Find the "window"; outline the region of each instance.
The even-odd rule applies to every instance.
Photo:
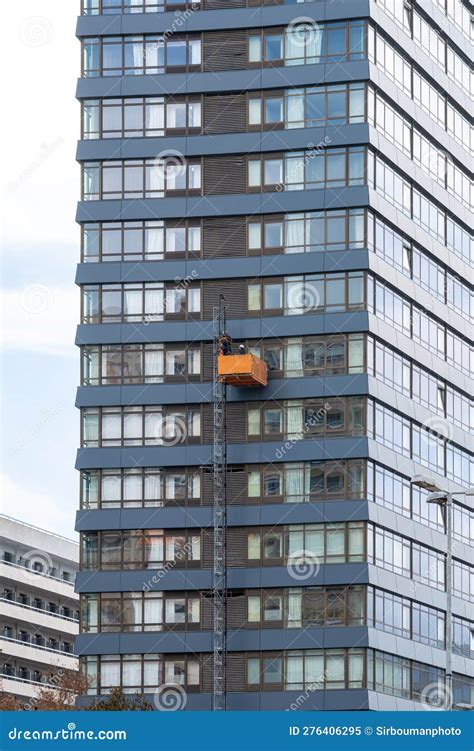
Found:
[[[348,60],[362,60],[366,55],[366,23],[358,21],[339,22],[320,24],[304,23],[286,30],[266,29],[259,32],[250,31],[248,37],[248,60],[250,64],[259,65],[292,65],[313,64],[325,61],[338,62]]]
[[[247,222],[247,246],[249,255],[261,254],[314,252],[363,248],[365,244],[365,212],[361,209],[351,209],[349,210],[338,210],[281,215],[252,216]]]
[[[202,481],[200,468],[172,469],[144,468],[113,470],[106,469],[83,471],[81,477],[81,508],[108,508],[161,507],[169,505],[200,505],[202,501]]]
[[[339,125],[365,122],[365,84],[340,84],[310,87],[299,89],[286,89],[281,91],[259,92],[249,94],[248,103],[248,125],[250,129],[298,128],[315,127],[325,124]]]
[[[315,558],[324,563],[334,563],[365,560],[364,525],[361,521],[347,523],[293,525],[273,529],[259,528],[247,530],[247,560],[250,565],[283,565],[287,560],[290,564],[295,553],[301,555],[303,550],[313,564]]]
[[[281,279],[267,277],[257,282],[251,282],[248,286],[248,296],[247,305],[248,313],[253,316],[258,313],[276,315],[298,315],[311,313],[340,312],[347,310],[363,309],[365,305],[365,276],[363,272],[351,272],[336,274],[318,274],[288,277]]]
[[[83,38],[83,77],[135,75],[149,74],[153,75],[176,71],[195,70],[201,66],[201,39],[187,36],[176,39],[174,35],[168,39],[163,35],[142,35],[93,38],[89,37]]]
[[[141,283],[90,285],[85,285],[82,289],[83,313],[82,319],[84,323],[142,322],[149,323],[167,320],[201,317],[201,286],[185,282],[174,284],[155,283],[147,282]]]
[[[306,152],[290,152],[283,155],[274,154],[262,156],[258,158],[252,156],[248,158],[248,187],[250,191],[270,191],[316,189],[330,187],[343,187],[351,185],[363,185],[366,181],[366,149],[361,147],[338,148],[316,148]]]
[[[369,26],[368,37],[369,60],[373,62],[411,98],[435,120],[438,126],[444,129],[469,152],[471,151],[471,131],[468,119],[450,100],[445,94],[437,90],[426,77],[399,52],[390,44],[375,26]],[[453,62],[447,63],[452,70]]]
[[[200,595],[193,593],[167,593],[153,592],[136,592],[87,594],[81,596],[82,630],[87,633],[141,631],[150,632],[168,630],[194,629],[200,626],[201,606]]]
[[[258,435],[264,440],[274,440],[279,437],[285,436],[289,439],[299,440],[319,435],[361,435],[364,429],[365,419],[364,399],[360,397],[351,397],[347,399],[309,400],[289,400],[283,403],[273,402],[265,402],[257,405],[251,402],[247,404],[247,434],[250,440],[254,440]]]
[[[247,498],[249,502],[286,503],[312,502],[325,499],[362,497],[364,484],[363,464],[358,461],[336,462],[290,463],[271,466],[250,465],[247,470]]]
[[[201,347],[190,345],[138,344],[136,345],[102,345],[82,347],[82,385],[98,385],[177,382],[186,381],[200,381],[202,376]]]
[[[197,195],[201,193],[201,160],[185,159],[178,161],[171,155],[153,160],[119,160],[83,163],[83,187],[82,196],[83,200],[109,200],[143,198],[160,198],[171,195]]]
[[[82,225],[82,262],[130,261],[145,260],[149,261],[162,260],[169,257],[178,259],[200,257],[202,248],[200,223],[184,220],[178,223],[170,221],[114,222],[104,222],[86,223]]]
[[[267,652],[259,654],[251,653],[246,656],[246,674],[247,690],[261,691],[270,690],[322,690],[363,687],[364,683],[365,650],[352,649],[346,650],[327,649],[329,650],[291,650],[280,654]]]
[[[158,407],[117,407],[87,408],[83,410],[83,443],[85,447],[104,446],[163,445],[173,446],[183,443],[199,443],[201,439],[201,406],[193,409],[189,406],[181,408],[156,406]]]
[[[201,560],[201,535],[193,532],[177,532],[158,530],[109,531],[85,533],[82,536],[82,558],[84,569],[93,570],[161,569],[165,563],[172,563],[176,566],[183,567],[196,566]]]
[[[85,673],[89,680],[88,694],[93,695],[109,694],[112,688],[118,685],[122,686],[125,693],[151,693],[164,684],[170,683],[182,685],[186,691],[197,691],[200,687],[201,675],[200,656],[172,655],[140,654],[86,656],[83,661]]]

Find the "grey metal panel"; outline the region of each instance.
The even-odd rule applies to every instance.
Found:
[[[243,444],[230,444],[228,448],[228,464],[259,463],[268,463],[288,461],[290,456],[292,461],[320,461],[328,459],[368,457],[369,440],[365,437],[310,440]],[[77,450],[76,469],[135,467],[198,466],[211,464],[211,445],[201,446],[167,447],[166,448],[141,446],[122,448],[85,448]]]
[[[316,523],[350,521],[360,521],[369,519],[369,509],[372,504],[363,500],[342,500],[312,503],[253,505],[233,507],[228,507],[228,527],[234,527],[287,524]],[[212,507],[190,507],[192,508],[167,507],[165,508],[139,508],[123,510],[118,509],[102,510],[82,510],[77,512],[75,529],[79,532],[98,530],[141,529],[158,528],[204,528],[212,525]]]
[[[460,164],[466,164],[469,159],[468,154],[461,144],[454,140],[441,125],[440,125],[423,109],[409,96],[379,68],[370,62],[370,80],[402,109],[406,113],[427,133],[439,143],[447,152],[452,154],[457,159]]]
[[[155,158],[157,154],[177,151],[186,157],[226,154],[240,154],[268,152],[274,151],[311,149],[320,144],[322,148],[329,144],[333,146],[363,145],[369,143],[369,126],[365,123],[344,125],[278,130],[274,131],[175,137],[110,139],[96,140],[84,140],[79,142],[76,157],[79,161],[108,159]]]
[[[368,629],[364,627],[347,627],[313,628],[307,626],[303,628],[283,629],[241,629],[237,631],[230,631],[228,635],[228,652],[243,651],[278,651],[283,650],[344,648],[356,646],[362,648],[368,646]]]
[[[458,48],[470,59],[474,59],[474,45],[464,35],[441,10],[433,0],[417,0],[417,3],[450,40],[451,39]]]
[[[347,690],[332,690],[328,691],[318,690],[310,692],[295,691],[234,693],[230,691],[227,695],[227,711],[288,711],[292,710],[311,711],[352,711],[359,711],[379,708],[378,704],[383,702],[383,710],[420,710],[425,707],[419,702],[409,701],[386,695],[378,694],[362,689],[351,689]],[[212,707],[212,694],[187,693],[185,711],[210,711]],[[77,698],[77,707],[88,706],[100,697],[82,696]],[[155,708],[155,694],[144,694],[144,698]]]
[[[81,571],[76,575],[75,591],[79,593],[110,592],[136,592],[185,590],[190,588],[198,590],[209,590],[212,586],[212,571],[195,569],[187,571],[175,568],[171,570],[127,571]]]
[[[212,400],[212,383],[204,384],[185,384],[181,385],[171,384],[149,384],[133,386],[85,386],[78,389],[76,403],[77,407],[125,405],[208,403]],[[255,401],[274,399],[285,399],[315,397],[331,397],[335,395],[362,395],[368,393],[368,376],[363,374],[357,375],[341,375],[287,379],[271,379],[265,389],[255,388],[249,393],[249,389],[229,387],[228,402]]]
[[[275,587],[295,587],[295,580],[286,567],[279,567],[274,566],[266,568],[228,568],[228,587],[238,589],[260,587],[266,588]],[[311,577],[305,578],[305,586],[336,585],[354,583],[363,584],[368,582],[368,565],[364,563],[345,563],[343,564],[322,564],[317,572]]]
[[[429,76],[431,80],[435,82],[436,86],[445,92],[457,103],[473,116],[473,110],[472,101],[467,93],[441,69],[440,65],[414,40],[402,29],[398,26],[388,13],[384,12],[382,7],[373,2],[371,8],[371,16],[377,25],[384,30],[395,43],[401,47],[405,54]],[[467,65],[473,59],[468,55]]]
[[[420,662],[426,664],[444,668],[446,659],[445,651],[440,649],[416,642],[406,638],[398,637],[380,630],[368,629],[368,645],[372,648]],[[453,672],[457,672],[466,675],[474,676],[474,660],[470,660],[459,655],[453,655]]]
[[[363,81],[369,78],[369,61],[326,63],[286,67],[204,73],[182,74],[145,75],[139,76],[83,78],[78,80],[76,94],[78,99],[105,97],[158,96],[169,94],[176,96],[185,94],[207,92],[222,93],[228,91],[237,91],[306,86],[321,83],[336,83],[346,81]]]
[[[196,259],[185,261],[168,261],[120,263],[80,263],[77,268],[76,283],[81,284],[119,282],[160,281],[191,278],[195,281],[210,279],[251,278],[283,275],[299,273],[312,273],[369,269],[369,251],[362,249],[357,250],[286,254],[279,255],[213,259],[211,264],[208,259]]]
[[[228,322],[234,339],[274,338],[277,332],[278,337],[357,332],[368,331],[368,312],[360,311],[349,313],[329,313],[322,315],[308,315],[265,318],[234,319]],[[76,344],[107,344],[120,343],[129,344],[141,342],[153,342],[210,341],[212,337],[212,323],[207,320],[197,322],[175,322],[140,324],[82,324],[77,327]]]
[[[367,206],[369,201],[369,189],[365,186],[350,186],[352,187],[313,190],[243,194],[201,197],[148,199],[139,201],[130,199],[122,200],[79,201],[76,217],[77,222],[133,220],[142,219],[192,218],[222,216],[295,212],[363,206]]]
[[[262,651],[292,649],[301,649],[346,648],[356,645],[362,648],[368,646],[368,631],[366,627],[340,627],[332,628],[278,629],[256,630],[243,629],[228,632],[228,652],[249,651]],[[115,634],[81,634],[76,640],[76,649],[79,655],[93,654],[168,653],[192,652],[190,653],[212,652],[212,632],[179,631]]]
[[[82,16],[78,18],[75,34],[79,37],[87,36],[170,32],[181,33],[233,28],[256,28],[277,25],[286,25],[295,19],[296,10],[293,5],[286,6],[260,7],[209,10],[187,14],[180,12],[94,16]],[[319,2],[310,2],[304,5],[304,17],[322,21],[367,17],[369,13],[369,0],[332,0],[329,4]]]
[[[208,590],[212,585],[212,571],[196,569],[183,570],[174,568],[165,572],[161,570],[137,571],[83,571],[78,573],[76,579],[76,591],[80,593],[89,592],[128,592],[141,591]],[[274,566],[266,568],[228,568],[228,588],[233,589],[268,587],[295,587],[295,580],[290,574],[286,567]],[[368,583],[368,563],[348,563],[346,564],[322,564],[316,575],[305,580],[305,586],[335,585],[355,583],[364,584]]]

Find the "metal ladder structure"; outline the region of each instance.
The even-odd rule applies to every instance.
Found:
[[[213,518],[214,547],[213,590],[214,636],[213,663],[213,711],[226,711],[226,659],[227,637],[227,571],[226,548],[227,521],[226,484],[227,458],[226,433],[226,383],[219,382],[218,369],[219,339],[225,331],[226,323],[224,296],[221,294],[218,307],[213,310],[213,484],[214,501]]]

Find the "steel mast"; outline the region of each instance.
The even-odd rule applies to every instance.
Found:
[[[213,473],[214,511],[213,515],[214,553],[213,583],[214,636],[213,665],[213,711],[226,711],[226,694],[227,588],[226,536],[227,528],[226,479],[227,463],[226,430],[226,384],[218,379],[218,359],[220,344],[220,338],[226,329],[225,301],[224,296],[220,295],[218,307],[214,308],[213,317]]]

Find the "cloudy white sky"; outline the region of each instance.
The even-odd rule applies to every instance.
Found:
[[[69,536],[73,535],[74,515],[78,500],[78,478],[74,465],[79,432],[78,415],[74,405],[79,369],[78,351],[74,346],[75,325],[78,319],[78,294],[74,284],[75,267],[78,257],[79,231],[74,219],[79,190],[79,169],[75,162],[75,152],[79,128],[79,107],[74,97],[80,61],[80,50],[74,36],[79,0],[48,0],[40,5],[32,0],[23,0],[4,7],[4,25],[9,30],[2,40],[3,100],[6,104],[2,121],[2,189],[1,334],[2,422],[1,431],[2,481],[1,512]]]

